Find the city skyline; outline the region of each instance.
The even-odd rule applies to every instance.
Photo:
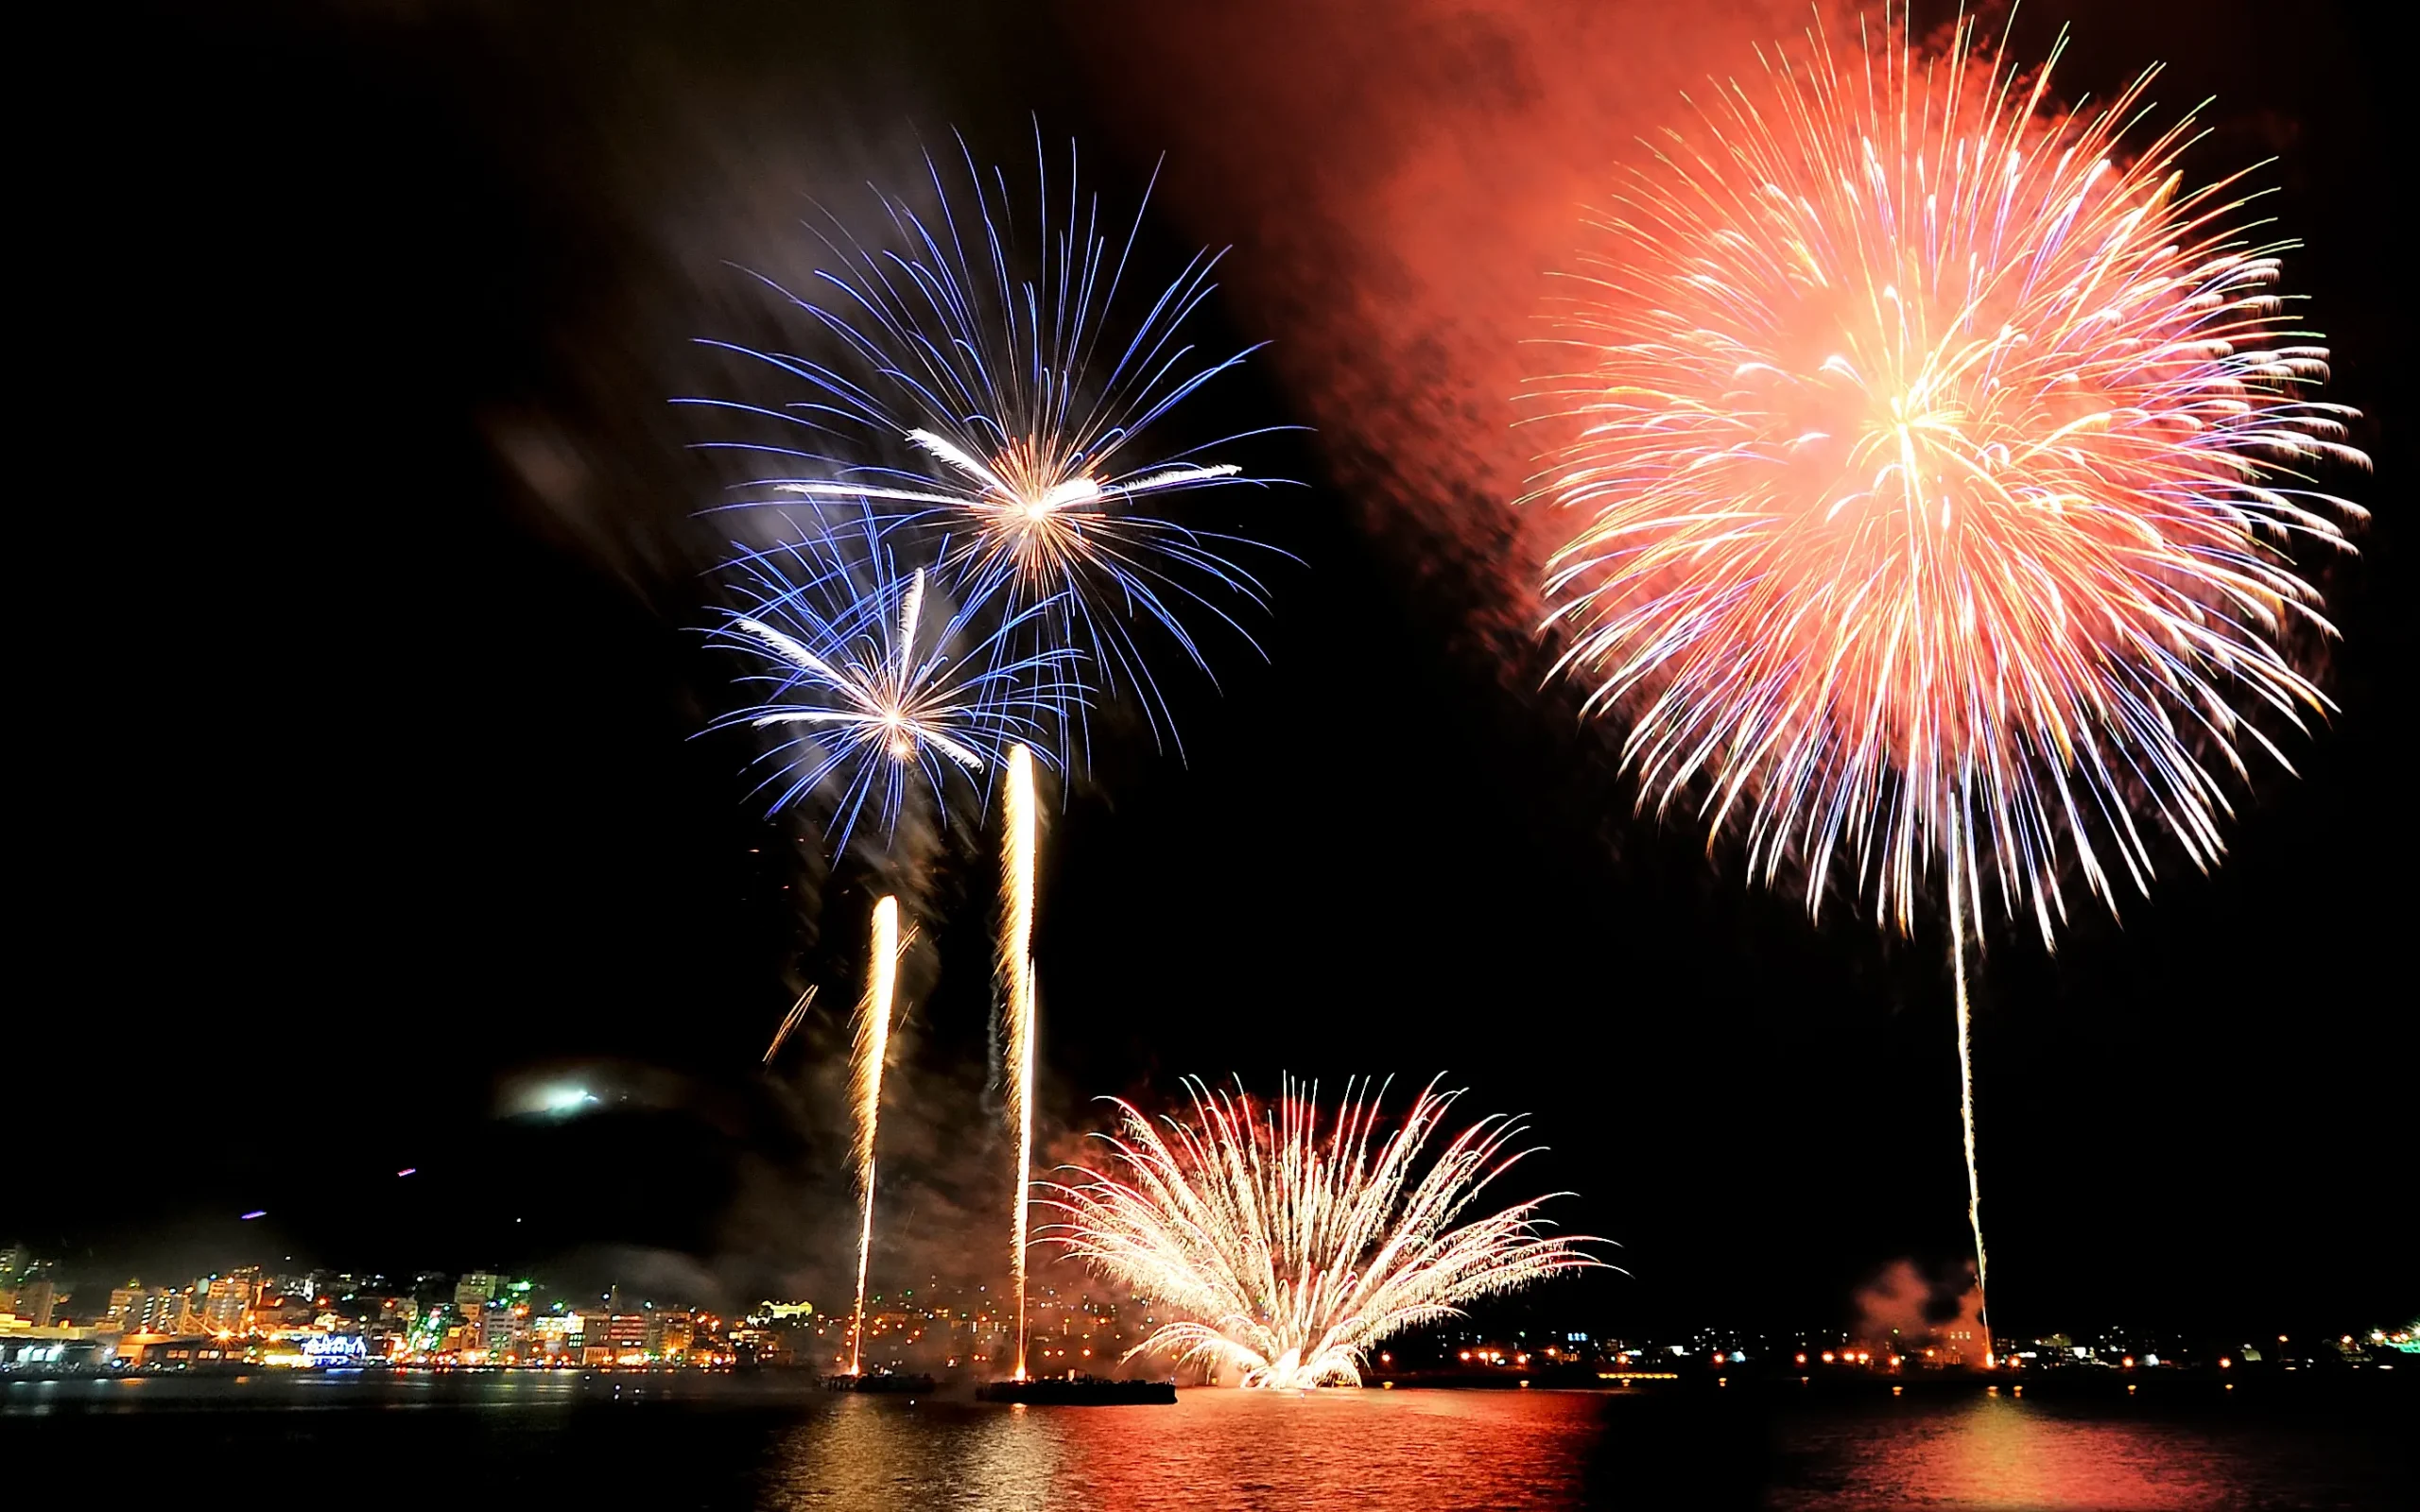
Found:
[[[0,1346],[12,1365],[175,1370],[208,1366],[728,1370],[736,1366],[789,1366],[821,1376],[845,1372],[853,1352],[846,1297],[763,1299],[724,1314],[687,1297],[645,1296],[618,1285],[570,1294],[537,1278],[493,1271],[420,1272],[408,1277],[245,1265],[175,1285],[145,1285],[138,1277],[107,1289],[105,1310],[92,1283],[58,1290],[56,1267],[21,1247],[0,1253]],[[1983,1347],[1970,1313],[1927,1318],[1920,1299],[1875,1292],[1862,1298],[1864,1314],[1845,1326],[1776,1331],[1703,1325],[1670,1336],[1608,1333],[1544,1305],[1427,1325],[1392,1337],[1370,1355],[1374,1380],[1417,1374],[1610,1372],[1601,1379],[1671,1379],[1675,1370],[1796,1372],[1825,1368],[1906,1373],[1975,1366]],[[2334,1334],[2197,1337],[2154,1328],[2093,1327],[2009,1340],[2003,1369],[2204,1369],[2271,1365],[2303,1369],[2393,1365],[2420,1351],[2420,1318]],[[864,1357],[868,1371],[980,1375],[1007,1356],[1012,1314],[990,1288],[944,1287],[932,1280],[869,1296]],[[1148,1352],[1129,1363],[1162,1321],[1150,1303],[1046,1284],[1035,1288],[1032,1350],[1038,1371],[1167,1368],[1171,1358]]]

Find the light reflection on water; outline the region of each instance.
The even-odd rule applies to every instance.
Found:
[[[194,1463],[253,1465],[292,1484],[342,1483],[348,1506],[427,1506],[428,1482],[379,1467],[442,1464],[449,1484],[479,1486],[510,1504],[829,1512],[902,1508],[997,1512],[1064,1508],[1205,1512],[1384,1507],[1392,1512],[1532,1512],[1582,1507],[1798,1512],[1916,1507],[1972,1512],[2281,1512],[2410,1504],[2411,1394],[2358,1390],[2251,1400],[2182,1389],[2169,1399],[1986,1397],[1954,1390],[1903,1398],[1745,1392],[1339,1391],[1301,1398],[1233,1391],[1185,1390],[1174,1407],[1046,1408],[828,1394],[795,1377],[544,1376],[348,1378],[280,1375],[0,1383],[0,1504],[9,1504],[9,1468]]]
[[[1445,1392],[1330,1392],[1297,1398],[1235,1391],[1181,1392],[1175,1408],[1036,1409],[843,1399],[835,1414],[802,1420],[780,1448],[766,1483],[768,1508],[789,1509],[923,1505],[982,1512],[1051,1506],[1263,1512],[1309,1506],[1404,1509],[1491,1508],[1512,1512],[1581,1506],[1581,1476],[1601,1424],[1600,1399],[1586,1395]]]
[[[1768,1504],[1781,1512],[1877,1503],[1948,1508],[2089,1508],[2099,1512],[2159,1512],[2228,1506],[2242,1487],[2225,1470],[2245,1446],[2231,1453],[2221,1436],[2180,1425],[2063,1418],[2016,1400],[1980,1397],[1893,1416],[1883,1423],[1868,1418],[1798,1427],[1793,1447],[1816,1465],[1803,1485],[1776,1489]]]
[[[1758,1507],[1783,1512],[1914,1507],[1977,1512],[2203,1512],[2383,1506],[2394,1476],[2377,1437],[2239,1411],[2152,1412],[2133,1401],[2046,1404],[1993,1396],[1860,1401],[1767,1414],[1746,1404],[1587,1393],[1332,1392],[1299,1399],[1243,1392],[1184,1391],[1176,1409],[998,1409],[965,1403],[843,1400],[793,1424],[768,1465],[760,1505],[783,1510],[924,1505],[983,1512],[1063,1507],[1185,1509],[1387,1508],[1393,1512],[1531,1512],[1576,1507]]]

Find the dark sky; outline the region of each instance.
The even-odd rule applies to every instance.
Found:
[[[526,1264],[746,1297],[838,1274],[834,1023],[819,1019],[769,1078],[755,1058],[800,982],[843,1004],[870,893],[858,861],[823,875],[805,819],[768,824],[743,803],[742,747],[693,736],[730,696],[697,641],[716,478],[671,399],[701,376],[688,341],[764,318],[741,272],[804,266],[796,216],[959,128],[982,159],[1027,162],[1034,113],[1127,206],[1162,148],[1175,152],[1145,250],[1232,240],[1239,272],[1206,321],[1213,339],[1281,349],[1204,405],[1208,423],[1326,422],[1314,364],[1283,358],[1322,208],[1275,216],[1250,164],[1268,80],[1322,64],[1280,27],[1247,60],[1134,26],[1124,6],[919,8],[880,25],[796,6],[488,6],[395,3],[122,12],[60,54],[90,86],[43,149],[56,202],[22,223],[46,271],[19,294],[30,331],[21,624],[19,983],[6,1019],[9,1143],[0,1230],[103,1272],[296,1256],[367,1269]],[[1892,1259],[1954,1267],[1965,1244],[1945,952],[1752,889],[1688,828],[1634,818],[1605,746],[1502,640],[1465,532],[1369,480],[1389,437],[1324,424],[1255,458],[1309,485],[1251,502],[1248,526],[1302,559],[1274,569],[1261,647],[1221,646],[1222,689],[1177,681],[1185,760],[1126,730],[1050,825],[1040,937],[1050,1124],[1080,1126],[1092,1094],[1167,1095],[1178,1074],[1451,1075],[1478,1110],[1530,1108],[1572,1224],[1622,1241],[1630,1271],[1566,1296],[1623,1326],[1823,1319]],[[1995,937],[1978,984],[1980,1119],[1996,1311],[2005,1327],[2351,1328],[2420,1307],[2397,1229],[2411,1150],[2394,1102],[2420,1048],[2398,991],[2411,838],[2395,750],[2412,589],[2392,491],[2408,457],[2379,46],[2329,5],[2298,10],[2290,60],[2250,7],[2175,7],[2184,24],[2084,16],[2068,88],[2103,93],[2153,55],[2244,157],[2276,152],[2292,284],[2311,296],[2377,478],[2341,480],[2382,517],[2323,579],[2346,639],[2326,674],[2342,715],[2293,752],[2301,781],[2262,774],[2214,877],[2169,852],[2155,900],[2070,929],[2055,960],[2020,936]],[[960,837],[936,868],[897,1096],[894,1267],[979,1272],[998,1242],[986,1103],[988,862]],[[1478,11],[1366,9],[1367,49],[1310,94],[1371,122],[1520,45],[1550,6],[1502,36]],[[601,1111],[562,1125],[511,1115],[514,1097],[549,1079],[592,1087]],[[2029,4],[2019,34],[2037,52],[2070,7]],[[1315,164],[1359,162],[1341,134],[1295,145]]]

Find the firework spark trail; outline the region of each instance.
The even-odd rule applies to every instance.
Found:
[[[762,1064],[769,1066],[782,1046],[803,1020],[818,990],[816,986],[810,985],[802,993],[786,1015],[762,1057]]]
[[[918,777],[942,814],[945,776],[977,774],[1004,761],[1007,747],[1055,729],[1086,691],[1073,669],[1081,653],[1060,645],[1020,652],[1011,644],[1051,607],[1047,601],[1000,615],[973,600],[948,614],[930,611],[926,570],[898,574],[885,530],[869,515],[852,525],[816,528],[779,547],[744,551],[726,565],[752,601],[709,635],[771,668],[751,679],[774,684],[765,701],[720,717],[713,727],[794,731],[755,759],[770,768],[757,791],[772,790],[775,811],[829,788],[838,851],[870,806],[886,831],[894,830]]]
[[[853,1169],[861,1202],[861,1221],[852,1327],[850,1375],[859,1375],[876,1175],[876,1143],[883,1076],[901,944],[896,898],[885,895],[874,906],[867,988],[859,1006],[853,1059],[852,1102],[854,1116]]]
[[[1962,1151],[1969,1192],[1968,1215],[1976,1257],[1978,1320],[1985,1340],[1985,1362],[1991,1363],[1992,1348],[1988,1308],[1988,1264],[1979,1211],[1979,1168],[1977,1153],[1970,1005],[1966,982],[1964,928],[1958,869],[1949,868],[1951,943],[1961,1088],[1960,1109]],[[1951,812],[1950,853],[1956,854],[1956,811]]]
[[[1227,555],[1237,539],[1194,529],[1167,517],[1160,507],[1205,488],[1265,483],[1234,463],[1197,457],[1260,433],[1247,432],[1168,452],[1166,419],[1212,380],[1242,364],[1253,348],[1215,361],[1196,356],[1187,325],[1212,293],[1219,253],[1197,252],[1162,291],[1125,300],[1143,211],[1121,232],[1078,186],[1072,146],[1063,186],[1052,179],[1036,135],[1036,197],[1030,224],[1043,231],[1041,247],[1019,247],[1007,178],[982,172],[960,146],[973,194],[958,202],[941,168],[927,161],[936,211],[923,215],[901,199],[878,196],[899,249],[869,246],[835,220],[818,232],[833,260],[802,293],[772,285],[826,345],[828,359],[708,342],[802,384],[804,398],[778,407],[707,398],[686,402],[781,424],[781,441],[723,441],[718,447],[768,456],[787,471],[757,479],[736,508],[763,507],[769,495],[904,504],[901,523],[946,531],[943,559],[954,587],[972,602],[998,594],[1013,609],[1043,608],[1033,637],[1096,662],[1107,694],[1131,685],[1157,732],[1173,730],[1136,627],[1152,624],[1205,672],[1209,664],[1185,618],[1198,608],[1242,632],[1220,600],[1264,601],[1263,587]],[[1062,705],[1061,750],[1081,704]],[[912,467],[869,463],[887,451]]]
[[[1841,56],[1819,39],[1803,62],[1769,56],[1762,90],[1722,81],[1699,114],[1700,141],[1670,131],[1619,191],[1566,314],[1582,369],[1548,387],[1547,407],[1579,422],[1533,494],[1586,520],[1548,566],[1549,624],[1568,637],[1562,668],[1588,683],[1590,710],[1622,709],[1642,808],[1695,799],[1712,838],[1743,816],[1750,871],[1771,884],[1792,863],[1816,911],[1835,865],[1904,933],[1933,866],[1948,872],[1970,1207],[1982,1270],[1964,952],[1969,926],[1980,943],[1989,895],[2054,948],[2067,864],[2114,913],[2119,879],[2147,895],[2162,832],[2200,868],[2217,864],[2232,802],[2216,765],[2246,778],[2246,744],[2286,762],[2253,714],[2301,727],[2329,704],[2281,648],[2293,626],[2333,635],[2286,548],[2298,541],[2346,550],[2339,523],[2362,511],[2308,485],[2314,464],[2367,465],[2342,439],[2351,410],[2312,398],[2327,364],[2273,288],[2287,242],[2255,242],[2238,177],[2186,190],[2177,163],[2195,134],[2189,116],[2129,154],[2119,137],[2148,112],[2149,72],[2099,112],[2066,117],[2046,107],[2051,65],[2027,76],[1978,42],[1968,19],[1943,58],[1926,57],[1903,36]]]
[[[1004,801],[1003,914],[999,966],[1006,983],[1006,1067],[1010,1121],[1017,1140],[1010,1253],[1015,1323],[1012,1380],[1026,1378],[1028,1232],[1032,1152],[1033,1101],[1037,1026],[1031,937],[1034,914],[1038,814],[1029,748],[1020,744],[1010,752]]]
[[[1380,1136],[1383,1087],[1350,1083],[1335,1115],[1323,1119],[1313,1091],[1288,1080],[1271,1106],[1187,1080],[1192,1117],[1154,1122],[1119,1099],[1117,1131],[1098,1136],[1109,1148],[1114,1175],[1075,1166],[1070,1181],[1043,1183],[1046,1203],[1066,1216],[1046,1230],[1052,1242],[1175,1317],[1129,1353],[1158,1352],[1236,1371],[1243,1385],[1288,1389],[1358,1383],[1366,1353],[1395,1332],[1459,1314],[1461,1304],[1556,1274],[1603,1264],[1582,1247],[1598,1240],[1550,1235],[1537,1212],[1545,1196],[1471,1217],[1483,1192],[1529,1151],[1512,1148],[1524,1127],[1516,1118],[1486,1117],[1426,1155],[1459,1093],[1424,1089],[1392,1133]]]

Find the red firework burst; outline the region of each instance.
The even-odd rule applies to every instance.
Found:
[[[1689,132],[1671,131],[1628,177],[1578,280],[1565,331],[1582,367],[1550,387],[1556,414],[1578,423],[1537,491],[1582,522],[1547,572],[1553,620],[1568,633],[1564,667],[1630,720],[1626,755],[1658,811],[1687,794],[1718,833],[1739,816],[1759,876],[1799,863],[1812,910],[1836,862],[1902,930],[1930,866],[1945,861],[1953,924],[1980,923],[1988,879],[2010,915],[2031,914],[2047,944],[2066,910],[2059,879],[2069,861],[2114,908],[2113,870],[2147,888],[2161,829],[2204,868],[2221,854],[2228,785],[2252,746],[2282,758],[2246,713],[2260,709],[2297,726],[2326,700],[2285,653],[2290,621],[2329,631],[2286,548],[2298,537],[2339,549],[2354,506],[2312,490],[2305,474],[2321,458],[2366,465],[2342,440],[2349,410],[2315,400],[2326,362],[2276,290],[2278,242],[2251,219],[2241,177],[2187,189],[2176,164],[2196,131],[2188,116],[2127,155],[2154,69],[2101,109],[2069,115],[2048,107],[2049,64],[2026,77],[1977,43],[1969,22],[1938,58],[1908,43],[1768,58],[1762,79],[1720,84]]]

